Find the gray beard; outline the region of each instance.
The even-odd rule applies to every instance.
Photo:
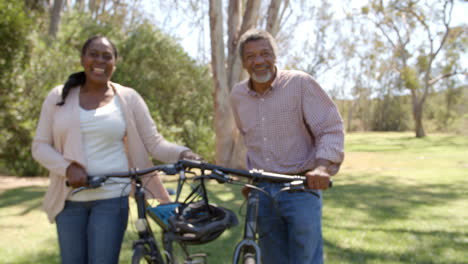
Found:
[[[272,74],[270,70],[268,73],[261,77],[260,77],[256,75],[255,74],[254,72],[251,76],[251,77],[255,82],[260,83],[265,83],[269,81],[272,77]]]

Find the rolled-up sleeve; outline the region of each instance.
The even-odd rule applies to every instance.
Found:
[[[316,156],[317,159],[325,159],[337,164],[341,164],[344,158],[344,132],[343,121],[337,107],[322,88],[311,78],[304,78],[303,83],[303,87],[302,108],[306,123],[313,134],[315,138],[315,144],[317,149]]]

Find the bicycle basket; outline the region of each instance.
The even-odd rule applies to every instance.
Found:
[[[217,206],[213,204],[209,204],[202,200],[200,201],[183,204],[175,209],[175,214],[169,217],[169,230],[177,240],[190,244],[203,244],[212,241],[221,235],[225,230],[238,224],[237,216],[231,211],[225,208]]]

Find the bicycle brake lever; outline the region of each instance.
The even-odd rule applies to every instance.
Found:
[[[83,186],[72,190],[71,195],[73,195],[79,192],[90,188],[87,188],[89,187]]]
[[[162,169],[162,171],[167,175],[175,175],[179,173],[184,169],[182,168],[180,168],[176,166],[172,165],[169,165]]]
[[[88,177],[87,185],[85,186],[79,187],[75,189],[73,189],[71,193],[72,195],[84,190],[89,189],[94,189],[100,187],[106,179],[107,178],[101,177]],[[69,186],[70,186],[67,180],[66,185]]]
[[[101,177],[88,177],[87,188],[94,189],[100,187],[106,179],[107,178]]]
[[[305,189],[304,182],[302,181],[293,181],[284,185],[285,187],[281,189],[282,191],[295,192],[300,191],[304,191]]]
[[[230,182],[230,180],[228,176],[224,173],[218,170],[213,170],[211,175],[217,182],[221,184],[223,183]]]

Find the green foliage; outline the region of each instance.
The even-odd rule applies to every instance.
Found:
[[[381,99],[376,100],[376,103],[373,111],[371,127],[372,131],[406,131],[408,128],[408,114],[409,102],[408,97],[400,96],[395,96],[388,94]]]
[[[29,148],[24,148],[24,142],[31,142],[32,123],[28,115],[29,107],[26,87],[19,87],[19,83],[23,80],[23,74],[27,66],[30,56],[31,43],[28,37],[28,34],[32,27],[32,18],[25,13],[22,1],[10,1],[0,0],[0,112],[0,167],[11,170],[16,173],[28,174],[39,169],[38,165],[33,162],[30,154]]]
[[[417,72],[411,67],[408,66],[403,68],[401,73],[401,77],[404,82],[404,86],[408,89],[412,90],[416,90],[420,88],[421,86],[420,82],[418,78]]]
[[[119,42],[121,57],[114,76],[115,81],[124,85],[135,88],[145,99],[160,130],[167,139],[186,145],[210,160],[213,160],[213,142],[214,134],[211,128],[213,108],[211,98],[211,84],[208,67],[198,66],[173,39],[165,35],[151,24],[147,22],[135,27],[124,40]]]
[[[27,59],[27,52],[28,44],[26,40],[28,31],[31,24],[31,20],[25,13],[23,9],[23,1],[16,1],[0,0],[0,39],[2,40],[0,43],[0,79],[1,81],[6,74],[7,76],[16,65],[16,61],[20,60],[19,65],[24,64],[24,60]]]
[[[210,124],[202,123],[205,121],[194,121],[189,119],[184,122],[183,129],[184,127],[182,136],[185,141],[187,146],[197,151],[205,159],[209,161],[214,162],[215,136],[212,128]],[[212,117],[211,113],[204,116],[207,117]]]
[[[364,15],[370,14],[369,13],[369,7],[365,6],[364,5],[361,9],[361,13]]]
[[[425,115],[432,131],[450,132],[459,134],[468,135],[466,128],[468,108],[465,103],[468,98],[468,86],[457,86],[453,80],[444,80],[442,84],[445,88],[441,91],[432,93],[429,98],[430,99],[425,110]]]
[[[1,148],[3,165],[9,173],[17,175],[45,175],[45,170],[37,163],[32,158],[30,149],[43,99],[50,89],[64,82],[70,73],[79,69],[79,51],[78,44],[69,43],[74,39],[74,35],[88,35],[91,27],[83,19],[82,23],[73,23],[73,18],[65,18],[66,22],[71,21],[72,23],[63,25],[60,36],[52,42],[46,34],[41,33],[46,31],[45,23],[39,23],[31,27],[27,35],[28,51],[29,55],[23,66],[21,71],[16,71],[9,86],[11,90],[9,94],[7,113],[2,119],[6,130],[2,134]],[[75,30],[79,24],[83,25],[82,31]],[[41,22],[41,16],[39,12],[36,18]]]
[[[426,72],[429,67],[429,59],[426,54],[421,54],[417,59],[417,63],[418,71],[421,72]]]

